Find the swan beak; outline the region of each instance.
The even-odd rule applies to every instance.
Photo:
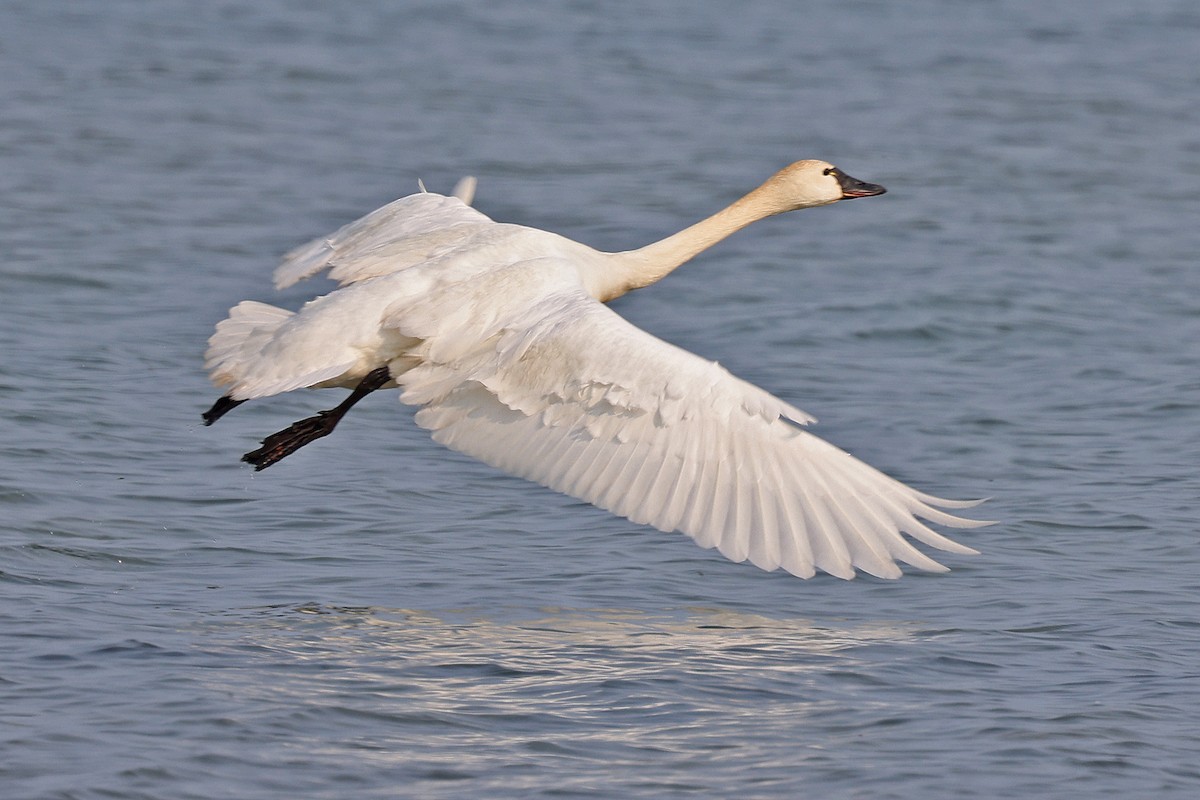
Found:
[[[844,199],[872,196],[885,193],[886,189],[880,185],[863,182],[835,168],[831,173],[837,178],[842,190]]]

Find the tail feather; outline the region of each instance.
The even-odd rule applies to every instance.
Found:
[[[217,324],[214,334],[210,337],[205,357],[205,366],[216,385],[222,386],[236,383],[242,378],[247,357],[259,351],[283,323],[293,316],[293,312],[270,305],[254,301],[243,301],[231,309],[227,318]]]
[[[205,365],[214,384],[219,387],[228,387],[226,394],[231,400],[242,400],[271,395],[332,379],[342,374],[353,363],[324,364],[317,368],[300,364],[292,365],[291,369],[266,355],[264,351],[275,338],[280,328],[294,316],[293,312],[256,301],[243,301],[230,310],[229,317],[217,324],[205,355]]]

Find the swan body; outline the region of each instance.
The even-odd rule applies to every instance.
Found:
[[[884,578],[900,577],[899,561],[927,570],[945,570],[901,535],[950,552],[975,553],[937,533],[920,520],[957,528],[983,525],[942,511],[975,504],[932,497],[907,487],[802,429],[812,417],[711,363],[628,324],[602,303],[656,281],[710,245],[764,216],[884,192],[819,161],[802,161],[782,170],[753,192],[702,222],[639,250],[608,254],[546,231],[492,221],[460,199],[424,192],[396,200],[335,232],[288,253],[274,275],[278,289],[324,271],[341,287],[293,312],[249,300],[236,305],[211,338],[205,364],[224,395],[204,417],[208,423],[242,402],[305,387],[354,389],[346,402],[264,440],[264,448],[245,457],[261,469],[329,430],[353,403],[378,387],[399,386],[402,402],[420,407],[415,418],[437,441],[494,466],[664,531],[680,530],[731,559],[810,578],[817,569],[848,579],[859,569]]]

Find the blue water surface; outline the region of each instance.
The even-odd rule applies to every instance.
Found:
[[[1200,78],[1194,63],[1200,11],[1192,2],[748,2],[407,2],[10,0],[0,13],[0,707],[0,796],[7,798],[923,798],[1193,798],[1200,785],[1200,590],[1196,567],[1200,476]],[[198,418],[216,396],[201,368],[205,340],[231,304],[248,297],[296,307],[329,283],[271,291],[269,274],[279,254],[424,184],[444,192],[464,173],[480,177],[478,207],[493,218],[551,229],[603,249],[635,248],[726,205],[786,162],[823,157],[889,194],[772,219],[727,241],[656,286],[617,301],[617,311],[657,335],[722,364],[820,418],[817,433],[916,487],[949,497],[992,497],[980,511],[1000,524],[958,536],[982,555],[946,557],[952,573],[849,581],[763,572],[497,472],[432,444],[390,392],[370,397],[331,436],[259,475],[237,460],[263,436],[332,403],[337,394],[299,393],[247,405],[209,429]]]

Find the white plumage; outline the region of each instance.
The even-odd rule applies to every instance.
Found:
[[[421,407],[415,418],[437,441],[501,469],[666,531],[679,530],[732,559],[809,578],[818,569],[849,579],[857,568],[881,577],[900,577],[897,560],[926,570],[944,570],[901,535],[956,554],[976,552],[936,533],[917,518],[956,528],[983,525],[939,510],[974,505],[925,496],[799,428],[812,418],[724,369],[632,326],[601,303],[655,281],[712,244],[762,216],[884,192],[815,160],[793,164],[727,209],[661,242],[625,253],[602,253],[549,232],[494,222],[459,199],[424,192],[392,202],[333,234],[291,251],[274,274],[279,289],[326,270],[342,287],[293,313],[250,300],[237,305],[211,338],[205,365],[226,394],[205,418],[210,422],[241,401],[306,387],[359,387],[343,406],[283,430],[246,458],[261,469],[329,430],[356,399],[381,385],[399,385],[403,402]],[[458,190],[469,202],[474,183]]]

